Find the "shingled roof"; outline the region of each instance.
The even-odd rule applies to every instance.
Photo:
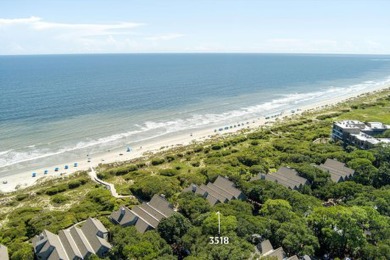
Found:
[[[282,247],[276,248],[278,249],[273,249],[273,247],[270,241],[269,240],[265,240],[263,241],[257,245],[257,249],[260,251],[261,257],[260,259],[262,259],[262,257],[273,257],[279,260],[287,259],[288,260],[298,260],[298,258],[296,255],[290,256],[292,257],[287,257],[285,252],[283,248]]]
[[[284,259],[286,255],[282,247],[280,247],[274,250],[272,245],[270,241],[269,240],[266,240],[262,241],[258,247],[258,248],[260,251],[262,256],[272,257],[276,257],[279,260],[280,260]]]
[[[119,224],[123,226],[134,225],[139,232],[143,233],[150,229],[156,228],[161,220],[170,216],[174,213],[173,207],[169,203],[163,196],[159,195],[154,195],[150,202],[135,206],[131,210],[125,207],[121,207],[118,211],[113,212],[110,217],[114,223]]]
[[[92,218],[88,218],[81,228],[74,226],[69,229],[59,231],[59,235],[54,234],[47,230],[45,230],[39,235],[32,239],[32,243],[34,247],[34,251],[39,259],[57,260],[60,259],[67,260],[80,259],[84,259],[88,257],[92,254],[95,254],[101,257],[105,255],[111,247],[107,240],[108,233],[106,229],[99,220]]]
[[[211,182],[206,185],[203,184],[199,186],[192,184],[190,186],[183,190],[183,192],[187,192],[191,191],[204,197],[208,200],[211,205],[214,205],[218,203],[224,203],[229,201],[233,199],[240,199],[244,198],[244,194],[240,190],[235,187],[234,183],[225,178],[219,175],[216,180],[212,184]]]
[[[328,172],[331,176],[332,181],[337,182],[344,181],[352,177],[354,173],[354,170],[349,168],[345,166],[345,164],[336,160],[331,159],[327,159],[325,163],[318,166],[321,169]]]
[[[288,188],[294,189],[298,189],[304,185],[309,183],[308,182],[306,178],[300,177],[296,171],[296,170],[286,167],[280,167],[278,171],[276,173],[268,174],[259,174],[259,178],[253,178],[252,180],[260,179],[264,179],[266,180],[275,182],[280,184]]]
[[[0,259],[4,260],[8,260],[9,258],[8,254],[8,250],[7,247],[1,244],[0,245]]]

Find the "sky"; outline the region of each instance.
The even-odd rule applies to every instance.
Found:
[[[249,0],[121,0],[0,0],[0,55],[43,54],[112,53],[172,53],[223,52],[264,53],[325,53],[348,54],[390,54],[390,1],[385,0]]]

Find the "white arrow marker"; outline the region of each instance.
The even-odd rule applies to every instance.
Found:
[[[220,237],[220,212],[219,211],[215,213],[218,215],[218,234]]]

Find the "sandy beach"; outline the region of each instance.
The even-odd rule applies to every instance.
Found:
[[[95,166],[101,164],[127,161],[132,159],[139,158],[148,154],[157,152],[178,146],[183,146],[191,144],[193,142],[200,142],[224,134],[237,132],[243,129],[255,129],[267,124],[271,124],[277,119],[281,119],[302,113],[306,111],[316,110],[331,106],[363,94],[388,89],[390,85],[378,86],[370,90],[360,91],[350,94],[304,106],[298,107],[294,110],[284,111],[280,114],[269,117],[254,118],[243,122],[238,122],[236,126],[232,125],[222,125],[217,128],[216,127],[197,130],[190,130],[177,134],[150,140],[138,143],[136,147],[132,147],[129,152],[125,146],[123,148],[109,151],[91,156],[86,155],[85,157],[75,161],[69,162],[60,162],[56,165],[47,165],[47,167],[4,177],[0,177],[0,192],[11,192],[17,189],[22,189],[49,179],[67,176],[78,171],[89,170],[90,165]],[[69,169],[64,169],[66,164]],[[37,175],[32,177],[33,172]],[[77,167],[73,164],[77,162]],[[54,170],[58,167],[58,171]],[[47,169],[47,174],[44,173]]]

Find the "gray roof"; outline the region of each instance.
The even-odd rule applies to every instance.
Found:
[[[259,250],[260,250],[262,254],[265,254],[273,250],[273,247],[269,240],[265,240],[261,242]]]
[[[83,258],[83,256],[78,248],[76,243],[72,237],[70,231],[68,230],[60,230],[58,235],[67,254],[70,259],[75,259],[76,257]]]
[[[287,259],[288,260],[299,260],[299,258],[295,255],[292,256]]]
[[[120,224],[121,226],[125,226],[133,224],[136,221],[137,217],[129,208],[123,206],[122,205],[118,211],[114,211],[110,216],[111,220],[116,224]]]
[[[146,203],[149,205],[160,212],[161,213],[166,217],[168,217],[172,215],[174,213],[172,205],[163,197],[158,195],[154,195],[149,203]]]
[[[136,228],[138,232],[143,233],[147,231],[148,230],[153,228],[150,224],[143,219],[141,218],[139,218],[136,223],[135,225],[135,229]]]
[[[59,231],[59,235],[55,235],[49,231],[45,230],[38,236],[34,237],[32,241],[35,253],[42,259],[56,260],[61,259],[67,260],[70,259],[83,259],[87,257],[91,254],[96,254],[103,247],[110,249],[111,245],[107,241],[107,230],[98,219],[90,218],[89,217],[81,228],[74,226],[69,229]]]
[[[199,187],[207,192],[205,194],[207,200],[211,195],[214,199],[215,198],[220,202],[224,203],[228,201],[228,200],[225,196],[214,190],[209,187],[211,186],[207,186],[203,184]]]
[[[219,202],[224,203],[233,199],[240,199],[243,195],[241,191],[235,187],[234,183],[223,177],[218,176],[214,183],[209,183],[206,185],[203,184],[200,186],[193,184],[183,190],[185,192],[191,191],[202,196],[206,198],[212,206]]]
[[[58,235],[54,234],[47,230],[44,230],[39,236],[38,235],[34,241],[33,239],[34,250],[37,255],[42,257],[39,259],[69,259],[69,258],[64,248]]]
[[[285,257],[285,253],[282,247],[280,247],[274,250],[272,245],[269,240],[265,240],[260,243],[260,247],[259,249],[260,251],[262,256],[275,257],[277,257],[278,260],[283,260]]]
[[[280,247],[276,249],[271,252],[272,253],[267,254],[267,256],[271,257],[275,257],[279,260],[281,260],[285,259],[285,255],[286,255],[282,247]]]
[[[71,234],[73,239],[78,247],[79,250],[81,254],[84,258],[89,255],[92,254],[93,254],[93,249],[89,243],[87,239],[80,228],[73,226],[69,231]]]
[[[0,259],[4,260],[8,260],[9,259],[8,255],[8,251],[7,247],[1,244],[0,245]]]
[[[136,229],[143,234],[147,230],[152,228],[156,228],[161,220],[170,216],[174,213],[173,207],[169,203],[163,196],[159,195],[154,195],[150,202],[135,206],[131,210],[127,208],[122,207],[117,211],[116,211],[111,214],[111,218],[114,222],[122,225],[131,224],[135,224]]]
[[[92,218],[89,218],[84,224],[81,229],[95,253],[97,253],[102,246],[103,246],[109,249],[111,248],[111,245],[104,239],[104,235],[108,233],[107,229],[103,226],[101,222],[96,219]]]
[[[292,189],[296,189],[308,183],[307,179],[304,178],[299,176],[297,172],[293,169],[285,167],[280,167],[278,171],[277,172],[272,174],[268,174],[264,176],[265,180],[273,181],[278,183],[284,186]]]
[[[328,172],[331,176],[332,181],[336,182],[343,181],[347,178],[349,178],[354,174],[354,170],[349,168],[345,166],[345,164],[336,160],[331,159],[327,159],[325,163],[318,166],[319,168]]]
[[[160,221],[151,214],[149,212],[145,207],[139,206],[135,206],[132,210],[138,217],[142,219],[149,224],[152,228],[156,228],[159,222]],[[137,223],[139,220],[138,218]]]

